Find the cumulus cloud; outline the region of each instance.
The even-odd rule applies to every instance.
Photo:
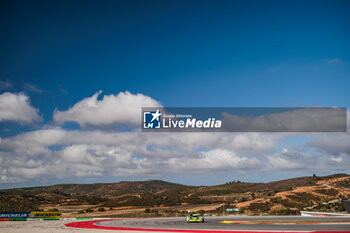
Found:
[[[291,151],[285,148],[280,151],[279,151],[272,155],[267,156],[267,161],[268,161],[270,165],[270,169],[277,170],[287,170],[304,169],[308,170],[308,166],[309,166],[318,162],[314,155],[306,153],[299,151],[295,151],[293,150]]]
[[[106,132],[99,130],[90,131],[70,130],[65,130],[61,128],[52,128],[33,131],[15,136],[0,139],[0,146],[3,150],[0,154],[2,161],[0,165],[0,182],[4,183],[35,179],[40,180],[42,176],[49,177],[57,177],[59,173],[59,179],[70,177],[94,177],[105,176],[128,177],[162,176],[166,174],[179,174],[183,172],[196,173],[221,171],[234,169],[238,171],[244,171],[254,169],[259,169],[263,165],[258,157],[261,153],[274,151],[274,143],[268,143],[264,146],[264,141],[273,141],[279,139],[274,135],[245,134],[247,135],[218,133],[214,134],[204,133],[184,133],[180,134],[168,133],[161,133],[157,134],[137,132]],[[250,139],[256,147],[247,148],[247,143]],[[256,157],[246,155],[247,151]]]
[[[38,114],[38,110],[31,106],[29,100],[28,96],[27,96],[22,93],[17,94],[6,92],[0,95],[0,122],[9,121],[13,121],[18,122],[24,124],[28,124],[32,123],[36,121],[41,121],[42,119]]]
[[[197,157],[177,158],[172,158],[167,161],[169,167],[178,171],[195,172],[193,171],[203,172],[224,170],[235,169],[240,170],[244,170],[261,167],[261,163],[258,159],[254,158],[249,158],[246,156],[239,155],[232,151],[227,150],[218,148],[204,152],[200,152]]]
[[[58,183],[60,179],[75,178],[82,180],[92,177],[131,177],[135,178],[154,177],[163,177],[170,174],[201,174],[212,175],[220,172],[251,173],[258,174],[263,172],[300,171],[311,173],[349,169],[350,156],[345,152],[331,154],[306,151],[309,147],[294,149],[277,149],[279,142],[287,134],[249,133],[156,133],[132,132],[107,132],[100,130],[83,131],[79,130],[66,130],[58,127],[47,129],[37,130],[6,138],[0,138],[0,183],[13,183],[33,180],[37,182],[50,177]]]
[[[348,109],[347,112],[347,132],[330,133],[326,134],[314,134],[313,140],[306,145],[313,148],[314,148],[322,152],[326,153],[330,155],[335,155],[346,154],[350,156],[350,112]],[[350,168],[350,163],[349,166]]]
[[[331,155],[338,155],[342,153],[346,153],[350,155],[350,134],[348,133],[333,133],[335,134],[317,135],[314,136],[314,140],[308,143],[308,146],[313,147],[328,153]]]
[[[143,94],[131,94],[129,91],[121,92],[117,95],[104,95],[102,100],[97,99],[99,95],[103,92],[99,91],[89,98],[85,98],[66,111],[60,111],[56,109],[53,117],[55,122],[59,123],[70,122],[76,122],[82,126],[87,124],[98,125],[108,125],[116,123],[131,124],[133,125],[140,124],[141,120],[141,107],[161,107],[161,103]]]
[[[79,182],[84,182],[91,178],[102,177],[111,177],[140,179],[154,177],[162,177],[172,174],[177,177],[185,173],[189,175],[205,175],[210,176],[221,173],[247,174],[247,176],[263,174],[274,174],[284,172],[299,172],[307,173],[348,170],[350,163],[349,133],[319,133],[307,134],[312,140],[303,146],[293,147],[283,145],[284,139],[291,133],[194,133],[149,133],[136,131],[128,132],[117,132],[105,131],[101,129],[68,130],[60,127],[45,128],[0,139],[0,183],[16,183],[23,182],[40,184],[46,180],[50,179],[57,183],[68,179],[75,179]],[[160,105],[160,103],[151,98],[141,94],[132,94],[128,92],[123,92],[116,95],[103,96],[102,100],[98,100],[99,92],[93,96],[82,100],[66,111],[55,111],[54,120],[58,122],[74,121],[82,125],[88,124],[101,125],[117,123],[140,124],[141,107]],[[28,104],[27,98],[23,101]],[[298,112],[299,117],[304,116]]]

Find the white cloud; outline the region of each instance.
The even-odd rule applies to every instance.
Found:
[[[341,153],[338,155],[332,155],[327,152],[322,151],[318,152],[313,151],[311,152],[308,147],[299,147],[289,150],[282,149],[273,154],[267,156],[267,164],[266,168],[271,171],[290,171],[294,172],[299,170],[305,172],[316,172],[327,173],[334,172],[332,173],[341,172],[349,172],[350,162],[350,154],[345,153]]]
[[[254,158],[248,158],[247,156],[237,155],[235,152],[219,148],[204,152],[199,152],[197,156],[181,158],[172,158],[166,162],[170,168],[178,171],[195,172],[205,172],[220,171],[232,169],[241,170],[248,170],[254,168],[261,169],[261,163],[258,159]]]
[[[328,153],[332,155],[338,155],[342,153],[346,153],[350,155],[350,134],[348,133],[334,133],[332,134],[323,134],[315,135],[313,141],[308,143],[308,146],[313,147]]]
[[[269,169],[276,170],[288,170],[299,169],[303,169],[307,170],[308,166],[310,166],[310,164],[314,164],[318,161],[316,159],[313,155],[297,151],[289,151],[288,149],[284,148],[283,150],[272,155],[267,156],[267,160],[269,164]]]
[[[350,158],[350,112],[348,109],[347,111],[347,132],[330,133],[326,134],[314,134],[314,140],[308,143],[307,146],[315,148],[325,153],[332,155],[348,154]],[[349,166],[350,168],[350,163]]]
[[[266,134],[262,137],[257,134],[235,134],[217,133],[213,134],[207,133],[161,133],[123,132],[105,132],[100,130],[88,131],[73,130],[69,131],[58,128],[53,128],[34,131],[7,138],[0,138],[0,146],[4,151],[0,153],[2,160],[0,167],[0,182],[15,182],[34,179],[39,180],[43,177],[54,177],[60,174],[59,179],[70,177],[91,177],[108,176],[129,177],[162,176],[166,174],[196,173],[221,171],[233,169],[237,171],[243,171],[253,169],[259,170],[263,164],[259,161],[259,154],[273,150],[274,143],[263,146],[263,142],[277,140],[275,136]],[[254,145],[249,150],[246,143],[250,140],[254,141]],[[244,155],[247,151],[257,156],[251,157]]]
[[[115,177],[140,178],[156,176],[161,177],[171,174],[177,175],[185,173],[189,175],[194,174],[205,174],[209,176],[220,172],[249,173],[259,174],[261,172],[302,171],[307,173],[343,170],[349,167],[350,156],[346,153],[334,154],[330,157],[328,153],[307,152],[308,147],[302,148],[284,147],[277,151],[276,147],[286,134],[248,133],[149,133],[139,132],[107,132],[100,130],[87,131],[75,130],[66,130],[58,128],[44,129],[25,133],[12,137],[0,138],[0,183],[12,183],[34,180],[38,182],[44,179],[53,178],[57,184],[60,179],[76,178],[82,181],[90,177]],[[343,140],[342,144],[349,144]]]
[[[22,93],[17,94],[6,92],[0,95],[0,122],[5,121],[13,121],[18,122],[24,124],[28,124],[32,123],[36,121],[41,121],[42,119],[38,114],[38,110],[31,106],[29,100],[28,96],[27,96]]]
[[[53,117],[55,122],[59,123],[70,122],[76,122],[82,126],[87,124],[98,125],[108,125],[116,123],[131,124],[135,125],[141,123],[141,107],[161,107],[161,103],[143,94],[131,94],[129,91],[121,92],[117,95],[104,95],[102,100],[97,99],[102,92],[100,90],[91,97],[82,100],[66,111],[60,111],[56,109]]]
[[[340,163],[344,160],[340,157],[330,157],[330,159],[336,162]]]
[[[307,134],[314,139],[304,146],[296,147],[281,144],[290,133],[150,133],[136,131],[130,132],[108,132],[100,130],[66,130],[59,127],[47,128],[24,133],[14,136],[0,139],[0,183],[34,182],[38,183],[50,179],[57,183],[65,179],[75,179],[80,182],[84,182],[93,177],[114,177],[130,179],[154,177],[162,177],[172,174],[176,176],[197,174],[211,176],[219,173],[230,174],[245,174],[258,176],[262,173],[274,174],[284,172],[300,172],[307,173],[348,170],[350,163],[349,133]],[[56,122],[75,121],[82,125],[88,124],[103,125],[117,123],[139,124],[141,107],[160,105],[157,101],[141,94],[134,95],[128,92],[123,92],[116,95],[104,96],[102,100],[97,100],[99,92],[93,96],[82,100],[66,111],[56,111],[54,117]],[[22,98],[28,98],[21,93]]]

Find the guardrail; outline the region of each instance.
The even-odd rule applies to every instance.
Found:
[[[304,211],[300,211],[301,215],[304,216],[344,216],[349,217],[350,215],[350,214],[344,213],[338,213],[324,212],[320,212]]]

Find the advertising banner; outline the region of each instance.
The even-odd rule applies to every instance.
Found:
[[[30,212],[0,212],[0,218],[27,218],[29,216]]]
[[[61,212],[57,211],[31,211],[29,217],[32,218],[61,218],[62,216]]]

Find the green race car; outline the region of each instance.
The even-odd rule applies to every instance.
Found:
[[[186,219],[187,223],[197,222],[202,223],[204,222],[204,218],[203,215],[199,214],[190,214],[192,215],[188,215]]]

